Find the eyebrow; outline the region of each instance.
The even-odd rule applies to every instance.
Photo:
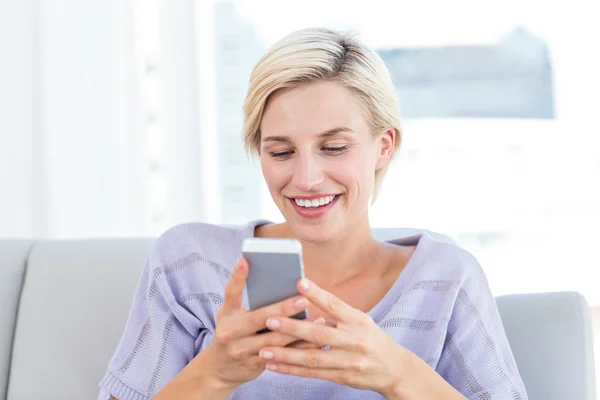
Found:
[[[317,135],[322,138],[328,138],[336,135],[340,133],[345,132],[354,133],[354,131],[347,127],[336,127],[327,130]],[[289,142],[290,140],[288,136],[274,135],[276,136],[270,136],[262,138],[262,142]]]

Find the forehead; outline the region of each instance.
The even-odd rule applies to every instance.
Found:
[[[361,110],[354,95],[341,85],[333,82],[320,82],[292,89],[283,90],[272,95],[267,104],[261,123],[261,131],[263,135],[273,134],[290,136],[295,135],[308,135],[317,134],[339,126],[345,126],[357,132],[368,130],[367,124],[363,117]]]

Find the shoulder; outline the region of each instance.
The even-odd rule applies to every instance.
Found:
[[[434,264],[441,268],[444,273],[462,281],[474,275],[478,275],[483,274],[483,270],[476,256],[466,249],[458,244],[454,242],[445,241],[438,239],[427,237],[428,244],[434,260],[439,260]]]
[[[434,321],[449,321],[456,312],[463,312],[472,316],[472,310],[479,309],[485,312],[493,312],[494,298],[483,269],[475,256],[468,250],[453,242],[434,237],[426,233],[421,233],[410,238],[419,244],[405,270],[400,276],[405,275],[402,282],[403,291],[398,301],[399,307],[404,307],[407,302],[415,306],[404,312],[418,319],[428,319]]]
[[[152,247],[149,257],[152,264],[162,269],[175,267],[179,264],[200,261],[221,266],[228,269],[232,269],[236,260],[241,254],[241,247],[243,239],[252,235],[257,222],[251,222],[241,226],[226,226],[203,223],[186,223],[177,225],[167,230],[157,239]]]
[[[453,315],[459,311],[471,316],[477,313],[484,315],[491,313],[497,314],[494,298],[490,285],[483,268],[477,258],[469,251],[455,243],[450,243],[429,238],[428,241],[430,262],[423,269],[423,280],[442,284],[441,289],[446,291],[446,301],[453,304]]]
[[[413,278],[418,281],[447,282],[452,282],[455,287],[462,287],[467,283],[474,280],[480,282],[485,280],[485,275],[481,266],[477,258],[469,251],[450,239],[446,239],[434,236],[426,232],[406,238],[399,239],[393,242],[400,244],[416,244],[417,246],[413,254]]]

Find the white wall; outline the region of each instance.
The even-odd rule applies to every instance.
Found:
[[[40,150],[39,121],[37,117],[40,105],[38,96],[39,84],[37,77],[37,66],[38,56],[35,50],[37,34],[35,0],[24,0],[16,2],[10,1],[0,2],[0,184],[0,234],[26,235],[33,231],[44,232],[46,228],[43,210],[45,193]]]
[[[44,168],[48,192],[45,202],[48,208],[48,235],[53,237],[139,234],[143,232],[145,218],[144,185],[145,167],[144,148],[138,145],[143,141],[142,120],[132,47],[131,22],[131,11],[117,1],[92,1],[82,2],[75,0],[57,2],[49,0],[41,2],[38,40],[40,56],[39,70],[40,90],[36,95],[40,100],[40,134],[43,138]]]
[[[143,133],[143,117],[133,49],[132,8],[117,0],[84,2],[69,0],[59,2],[26,0],[0,3],[0,41],[1,45],[0,100],[0,181],[2,188],[0,199],[0,237],[68,237],[142,235],[147,231],[146,188],[146,160]]]

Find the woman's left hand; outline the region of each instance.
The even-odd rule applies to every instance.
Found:
[[[267,368],[281,373],[313,378],[324,379],[359,389],[376,391],[387,398],[392,397],[401,384],[408,368],[406,364],[411,360],[414,354],[400,346],[393,338],[381,330],[369,316],[361,311],[350,306],[312,282],[304,279],[298,283],[298,290],[314,305],[333,318],[337,323],[335,327],[291,318],[279,317],[270,318],[267,322],[267,327],[323,347],[327,346],[328,351],[320,348],[304,349],[285,347],[263,347],[259,354],[267,363]],[[308,287],[301,286],[307,282]]]

